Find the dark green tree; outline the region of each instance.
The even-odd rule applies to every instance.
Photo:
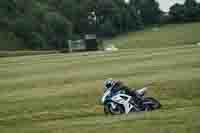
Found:
[[[200,9],[197,2],[194,0],[186,0],[184,4],[185,5],[177,4],[173,5],[170,9],[170,14],[172,18],[173,22],[189,22],[196,21],[200,20]]]
[[[67,41],[71,35],[72,34],[71,23],[63,16],[55,12],[50,12],[44,16],[43,24],[42,29],[42,33],[47,41],[48,45],[50,45],[51,48],[60,49],[64,47],[66,47]]]
[[[196,1],[197,0],[186,0],[184,4],[185,8],[185,17],[186,21],[194,21],[198,20],[199,12],[200,14],[198,4]]]
[[[196,7],[198,4],[196,1],[197,0],[185,0],[185,3],[184,4],[186,8]]]
[[[169,13],[172,17],[172,21],[175,22],[184,22],[186,20],[185,13],[186,9],[185,11],[185,6],[177,3],[175,4],[171,7],[170,8],[170,12]]]
[[[162,15],[162,11],[160,10],[158,2],[155,0],[140,0],[142,1],[138,2],[139,6],[138,4],[140,11],[139,9],[142,19],[142,20],[145,25],[154,24],[158,24],[160,21],[160,16]]]

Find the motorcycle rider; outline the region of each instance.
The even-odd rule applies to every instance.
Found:
[[[132,89],[131,90],[128,86],[124,85],[124,83],[118,80],[114,80],[110,78],[111,79],[107,79],[104,83],[104,91],[105,91],[110,88],[112,87],[112,94],[116,94],[118,92],[132,96],[132,97],[137,104],[140,105],[140,100],[141,102],[139,95],[136,90]]]

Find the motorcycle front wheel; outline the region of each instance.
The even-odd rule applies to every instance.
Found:
[[[111,114],[112,115],[117,115],[124,114],[125,113],[124,109],[122,105],[117,104],[115,108],[112,107],[111,103],[108,103],[104,105],[104,113],[107,115]]]

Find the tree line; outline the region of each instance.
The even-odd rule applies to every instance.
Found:
[[[171,7],[170,10],[167,21],[162,21],[166,19],[165,18],[164,12],[160,10],[159,3],[155,0],[129,0],[127,4],[124,0],[0,0],[0,32],[8,32],[20,39],[26,48],[31,49],[58,49],[67,48],[67,39],[79,39],[85,34],[95,33],[100,37],[111,37],[127,32],[132,31],[141,30],[148,26],[164,23],[179,22],[200,21],[200,4],[193,0],[186,0],[185,5],[176,4]]]
[[[173,5],[170,9],[170,12],[169,13],[171,18],[171,22],[191,22],[200,21],[200,3],[199,3],[195,0],[186,0],[184,4],[179,4],[177,3]]]

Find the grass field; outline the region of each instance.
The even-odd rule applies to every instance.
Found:
[[[161,47],[178,46],[186,44],[186,45],[191,44],[193,44],[197,42],[200,42],[200,36],[199,38],[200,32],[200,23],[192,23],[187,24],[180,24],[182,25],[176,24],[172,24],[160,27],[149,28],[149,29],[142,31],[138,32],[134,32],[126,34],[122,36],[115,38],[112,40],[106,42],[106,43],[111,44],[113,44],[122,49],[139,48],[157,48]]]
[[[54,50],[48,51],[35,51],[27,50],[29,51],[25,50],[18,50],[16,51],[0,51],[0,58],[3,57],[10,57],[25,56],[37,55],[41,55],[54,54],[58,53],[60,52],[55,50],[53,51]]]
[[[200,129],[200,59],[200,47],[195,45],[177,45],[175,46],[167,45],[164,47],[160,47],[127,49],[112,53],[107,52],[64,54],[41,55],[31,56],[0,58],[0,133],[103,133],[101,132],[117,133],[198,133]],[[130,86],[139,88],[150,83],[149,95],[156,97],[163,104],[163,108],[157,111],[119,116],[112,116],[106,117],[103,113],[103,109],[100,104],[100,100],[102,92],[102,82],[109,77],[122,80]]]

